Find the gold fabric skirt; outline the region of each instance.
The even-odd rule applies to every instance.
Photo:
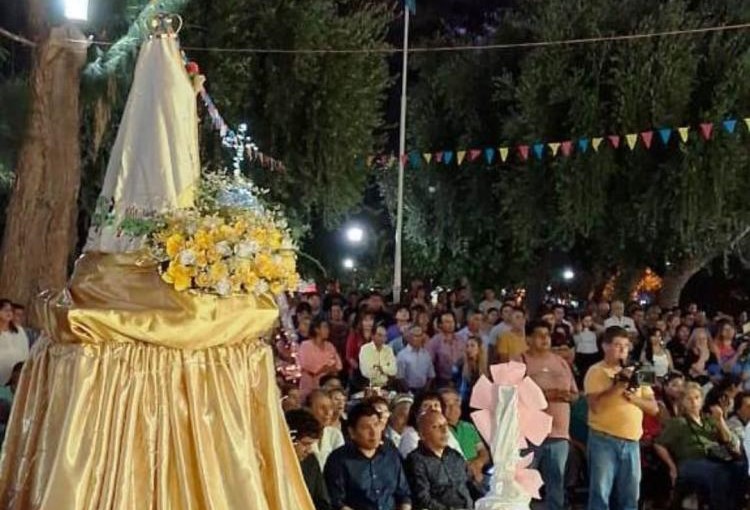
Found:
[[[248,303],[240,298],[222,299],[174,292],[153,270],[138,272],[125,256],[97,255],[80,260],[68,290],[47,303],[47,324],[54,326],[36,347],[22,374],[0,462],[0,509],[101,510],[108,509],[157,510],[313,510],[312,506],[281,411],[271,348],[257,339],[259,332],[272,326],[276,311],[272,300]],[[236,321],[248,331],[240,334]]]

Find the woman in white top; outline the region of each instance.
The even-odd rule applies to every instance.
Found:
[[[0,385],[6,385],[9,381],[12,375],[13,369],[16,364],[25,362],[29,355],[29,342],[25,332],[22,328],[18,328],[13,322],[13,307],[11,301],[4,299],[0,299]]]
[[[584,314],[574,327],[574,334],[573,338],[575,345],[575,364],[581,377],[584,377],[589,368],[594,364],[601,360],[602,358],[597,341],[597,335],[594,328],[593,318],[591,314]]]
[[[661,330],[654,328],[649,328],[649,339],[641,356],[641,362],[650,364],[653,367],[656,378],[663,378],[668,373],[673,370],[673,365],[670,352],[665,347],[663,339],[663,334]]]
[[[323,427],[322,435],[317,444],[315,444],[312,450],[318,461],[322,472],[328,457],[334,450],[344,445],[345,441],[342,431],[332,426],[334,414],[334,405],[332,400],[326,391],[317,389],[309,393],[307,402],[310,410]]]

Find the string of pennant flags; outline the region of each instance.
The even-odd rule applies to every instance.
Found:
[[[615,149],[627,148],[633,152],[639,145],[648,150],[654,147],[655,137],[666,148],[673,139],[678,139],[680,143],[687,144],[695,130],[693,126],[684,126],[676,128],[664,127],[640,132],[628,133],[623,136],[615,134],[595,137],[588,137],[543,143],[508,145],[494,147],[474,148],[462,150],[445,150],[429,152],[413,150],[399,156],[403,165],[418,168],[424,163],[431,164],[455,165],[460,166],[465,163],[473,163],[482,160],[488,165],[513,161],[526,162],[533,158],[540,160],[558,157],[570,157],[577,153],[598,152],[604,147]],[[712,139],[717,125],[728,134],[737,134],[738,119],[728,118],[718,123],[704,122],[697,125],[697,132],[701,139],[708,141]],[[367,161],[368,168],[375,164],[389,166],[397,160],[394,155],[381,155],[368,156]],[[742,120],[750,133],[750,116]]]

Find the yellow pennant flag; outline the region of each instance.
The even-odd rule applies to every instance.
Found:
[[[368,156],[366,162],[366,164],[368,168],[371,167],[374,160],[374,156]]]
[[[687,143],[688,137],[689,127],[679,127],[678,130],[679,136],[683,143]]]
[[[460,166],[464,160],[466,153],[466,151],[458,151],[457,154],[457,164]]]
[[[502,162],[505,162],[507,160],[509,153],[509,148],[505,147],[500,147],[498,149],[500,156]]]
[[[556,156],[559,150],[561,144],[557,142],[553,142],[555,143],[549,143],[548,145],[552,153],[553,157]]]
[[[424,153],[423,156],[425,160],[428,164],[431,162],[432,158],[432,153],[427,152],[429,153]]]
[[[638,136],[637,134],[627,134],[626,137],[626,142],[629,148],[632,150],[634,149],[637,142]]]
[[[594,151],[597,152],[604,138],[600,137],[594,137],[596,138],[592,138],[592,146]]]
[[[746,118],[745,117],[744,121],[748,129],[749,132],[750,130],[750,117]]]

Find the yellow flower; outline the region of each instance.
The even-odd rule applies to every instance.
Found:
[[[209,268],[209,276],[211,281],[215,284],[229,275],[229,271],[227,265],[222,262],[217,262],[210,265]]]
[[[172,260],[167,270],[161,277],[168,283],[172,283],[176,291],[183,291],[191,287],[192,279],[192,271],[187,267],[183,266]]]
[[[193,242],[195,250],[207,250],[213,246],[214,244],[213,236],[205,230],[201,229],[196,232],[193,238]]]
[[[212,287],[212,283],[209,276],[206,272],[201,271],[195,278],[195,282],[196,286],[200,288],[205,289]]]
[[[166,250],[167,254],[170,258],[174,258],[185,246],[185,240],[183,236],[179,233],[175,233],[169,237],[166,241]]]

